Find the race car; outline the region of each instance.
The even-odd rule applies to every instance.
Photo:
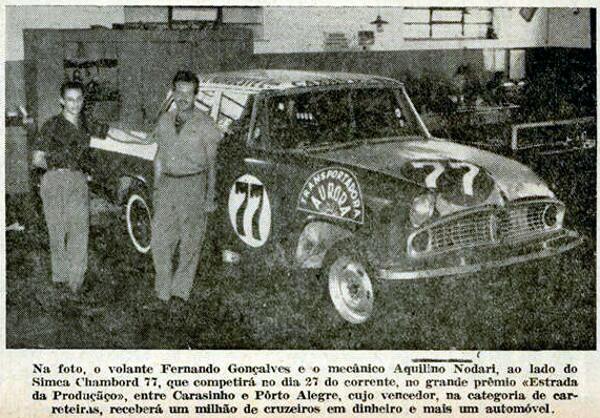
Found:
[[[363,74],[277,70],[252,70],[202,75],[195,105],[212,116],[227,134],[218,147],[218,208],[213,219],[224,261],[244,265],[275,259],[291,269],[319,269],[334,308],[344,320],[356,324],[368,321],[377,305],[378,284],[382,281],[398,281],[464,274],[554,256],[578,246],[582,240],[577,232],[564,228],[565,206],[536,174],[520,163],[492,153],[432,136],[414,107],[403,84],[393,79]],[[98,152],[118,162],[109,173],[119,179],[115,196],[124,197],[127,227],[133,248],[142,253],[150,252],[151,168],[156,146],[129,144],[108,140],[92,141]],[[173,100],[169,92],[161,111],[173,111]],[[120,134],[144,136],[143,132],[124,132]]]

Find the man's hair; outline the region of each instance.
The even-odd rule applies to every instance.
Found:
[[[172,84],[174,90],[177,82],[189,82],[194,84],[194,91],[195,95],[198,91],[199,85],[199,80],[197,76],[192,72],[188,70],[181,70],[176,73],[174,78]]]
[[[61,85],[60,92],[61,97],[64,98],[65,92],[68,90],[73,89],[77,89],[84,93],[84,88],[83,84],[77,81],[66,81]]]

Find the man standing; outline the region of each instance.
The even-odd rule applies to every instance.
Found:
[[[155,159],[155,189],[153,199],[154,215],[152,223],[152,236],[151,243],[156,276],[155,287],[157,298],[166,302],[173,296],[188,301],[196,272],[206,229],[207,213],[215,210],[215,162],[217,145],[222,135],[216,123],[206,114],[198,109],[194,105],[199,83],[198,78],[191,71],[178,71],[173,80],[173,93],[175,109],[162,114],[150,139],[159,145]],[[179,258],[176,271],[173,271],[173,259],[177,246],[179,246]]]
[[[47,170],[41,179],[40,190],[49,235],[51,256],[52,280],[56,283],[66,283],[73,293],[77,293],[82,284],[87,267],[87,251],[89,227],[89,200],[87,178],[91,170],[90,137],[89,126],[81,115],[84,103],[83,94],[83,86],[77,82],[65,82],[60,89],[60,102],[63,108],[61,113],[45,122],[41,129],[40,134],[34,146],[33,165]]]

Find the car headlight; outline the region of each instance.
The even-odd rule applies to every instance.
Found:
[[[552,204],[548,204],[545,208],[542,215],[542,219],[545,229],[549,230],[560,229],[562,226],[564,218],[565,210],[564,206],[560,205]]]
[[[410,211],[410,221],[414,227],[419,227],[433,216],[435,207],[435,198],[433,194],[428,193],[415,197],[412,203]]]
[[[429,251],[431,248],[432,242],[431,231],[429,228],[412,235],[409,239],[409,252],[417,255]]]

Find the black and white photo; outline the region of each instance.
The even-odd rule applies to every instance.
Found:
[[[6,7],[5,123],[6,141],[6,346],[17,349],[49,348],[94,349],[594,350],[596,341],[596,8],[453,7],[160,6],[14,6]]]

